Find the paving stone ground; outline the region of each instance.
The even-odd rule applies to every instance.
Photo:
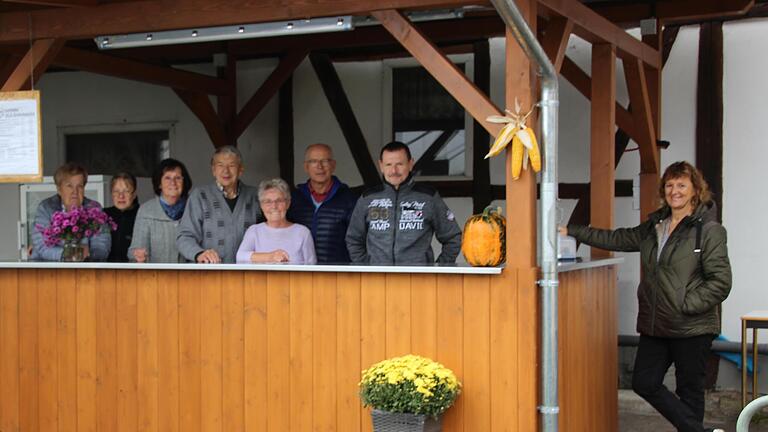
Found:
[[[674,428],[646,402],[630,390],[619,390],[619,432],[677,432]],[[736,432],[736,422],[741,406],[741,394],[736,391],[713,391],[707,393],[707,402],[705,424],[709,427],[718,427],[723,429],[727,432]],[[768,410],[764,410],[755,416],[749,428],[749,432],[768,432]]]

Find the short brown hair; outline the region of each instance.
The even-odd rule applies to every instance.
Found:
[[[694,188],[695,193],[692,199],[692,204],[694,209],[701,204],[705,204],[710,202],[712,198],[708,185],[701,172],[691,164],[685,161],[680,161],[672,164],[667,167],[661,179],[659,187],[659,197],[663,206],[667,206],[665,199],[665,185],[669,180],[684,177],[689,178]]]
[[[88,173],[85,167],[77,163],[72,162],[68,162],[58,168],[54,174],[54,181],[57,187],[61,186],[61,183],[67,178],[77,175],[82,175],[84,178],[84,184],[86,184],[88,179]]]

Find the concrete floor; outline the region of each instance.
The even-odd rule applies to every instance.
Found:
[[[676,432],[675,428],[642,399],[630,390],[619,390],[619,432]],[[707,394],[707,403],[705,423],[706,427],[714,427],[721,428],[728,432],[736,432],[736,422],[740,409],[740,393],[732,391],[716,391]],[[768,432],[768,411],[754,417],[748,432]]]

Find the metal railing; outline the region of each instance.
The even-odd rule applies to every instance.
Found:
[[[737,420],[736,429],[737,432],[749,432],[749,425],[753,416],[763,408],[768,406],[768,395],[757,398],[749,403],[741,412]]]

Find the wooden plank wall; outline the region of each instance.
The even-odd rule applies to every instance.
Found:
[[[559,311],[560,330],[559,335],[559,386],[560,414],[559,430],[566,432],[597,431],[618,431],[618,368],[616,268],[611,266],[560,274]]]
[[[413,352],[436,359],[454,370],[464,384],[464,392],[445,416],[445,432],[537,430],[537,298],[533,272],[507,268],[502,276],[258,272],[74,270],[0,269],[0,432],[35,431],[371,431],[369,415],[360,405],[357,386],[362,368],[387,357]],[[583,310],[574,317],[567,306],[562,316],[599,324],[596,316]],[[611,365],[603,365],[579,379],[592,378]],[[584,430],[569,420],[570,430]],[[571,405],[564,404],[564,416],[568,416]],[[585,308],[604,306],[586,303]]]

